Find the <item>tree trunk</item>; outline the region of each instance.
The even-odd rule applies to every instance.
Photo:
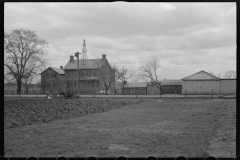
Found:
[[[21,94],[21,80],[17,80],[18,90],[17,91],[18,93],[16,94]]]
[[[30,86],[26,85],[25,90],[26,90],[26,94],[28,94],[29,87]]]
[[[107,95],[107,89],[108,91],[106,83],[104,83],[105,89],[105,95]]]

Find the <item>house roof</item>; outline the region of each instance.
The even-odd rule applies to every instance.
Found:
[[[59,74],[65,74],[65,71],[63,69],[54,67],[48,67],[48,68],[41,73],[41,74],[46,71],[46,70],[51,69],[58,73]]]
[[[59,74],[65,74],[65,71],[63,69],[54,67],[48,67],[50,68],[57,72]]]
[[[220,79],[220,78],[213,75],[203,70],[200,71],[194,74],[184,78],[181,80],[197,80],[212,79]]]
[[[124,88],[133,88],[142,87],[146,87],[147,85],[147,83],[143,82],[141,83],[128,83],[124,85]]]
[[[106,61],[103,59],[89,59],[87,60],[88,68],[89,69],[93,69],[100,68],[100,66]],[[63,69],[65,70],[69,70],[76,69],[78,68],[77,65],[77,60],[69,60],[69,61],[65,66]],[[83,68],[81,67],[83,63],[83,62],[82,58],[81,60],[79,60],[79,69]]]
[[[162,85],[182,85],[182,80],[178,79],[180,80],[171,80],[165,79],[162,81]]]

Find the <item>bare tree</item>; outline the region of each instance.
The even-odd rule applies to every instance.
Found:
[[[149,84],[149,83],[154,86],[155,86],[160,90],[160,94],[162,94],[162,82],[159,80],[158,75],[158,70],[160,66],[159,65],[159,58],[158,58],[155,56],[149,56],[147,59],[141,62],[141,65],[139,71],[140,69],[140,74],[139,72],[138,77],[142,79]]]
[[[134,71],[126,69],[123,65],[122,68],[120,68],[118,69],[116,74],[117,74],[116,76],[121,82],[124,89],[124,86],[127,80],[135,76],[136,74]]]
[[[18,94],[21,94],[21,88],[22,80],[29,77],[33,74],[37,74],[37,71],[47,63],[47,59],[43,58],[46,54],[45,47],[47,46],[47,42],[44,40],[38,37],[36,33],[33,31],[21,29],[16,29],[18,30],[14,30],[9,34],[4,33],[4,77],[9,79],[10,81],[14,81],[17,83],[18,87]]]
[[[224,78],[236,78],[237,74],[236,71],[229,71],[225,73]]]

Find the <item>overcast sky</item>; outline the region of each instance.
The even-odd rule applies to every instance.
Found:
[[[5,3],[4,8],[4,32],[9,33],[14,29],[29,29],[37,32],[38,36],[44,39],[49,43],[48,58],[52,67],[66,66],[70,56],[77,51],[82,52],[83,39],[86,40],[88,58],[101,58],[102,54],[106,54],[108,61],[111,63],[117,62],[119,66],[124,66],[129,69],[137,71],[142,60],[151,55],[155,55],[160,58],[160,64],[159,75],[160,79],[180,79],[202,70],[223,76],[227,71],[236,70],[236,3],[141,3],[114,2],[110,3]]]

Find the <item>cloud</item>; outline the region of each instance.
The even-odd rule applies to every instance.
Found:
[[[110,62],[118,62],[119,65],[123,65],[130,69],[137,71],[140,64],[139,61],[143,60],[150,55],[158,56],[161,60],[161,77],[166,77],[177,78],[189,74],[193,74],[196,70],[209,69],[222,74],[229,69],[236,68],[236,3],[160,3],[156,2],[148,3],[133,3],[123,2],[101,3],[10,3],[8,2],[4,4],[4,32],[9,32],[14,29],[21,28],[28,29],[36,31],[41,38],[45,39],[50,44],[49,53],[49,60],[53,66],[65,65],[69,59],[70,55],[77,51],[81,51],[84,38],[86,40],[88,53],[88,58],[101,58],[102,54],[106,54]]]

